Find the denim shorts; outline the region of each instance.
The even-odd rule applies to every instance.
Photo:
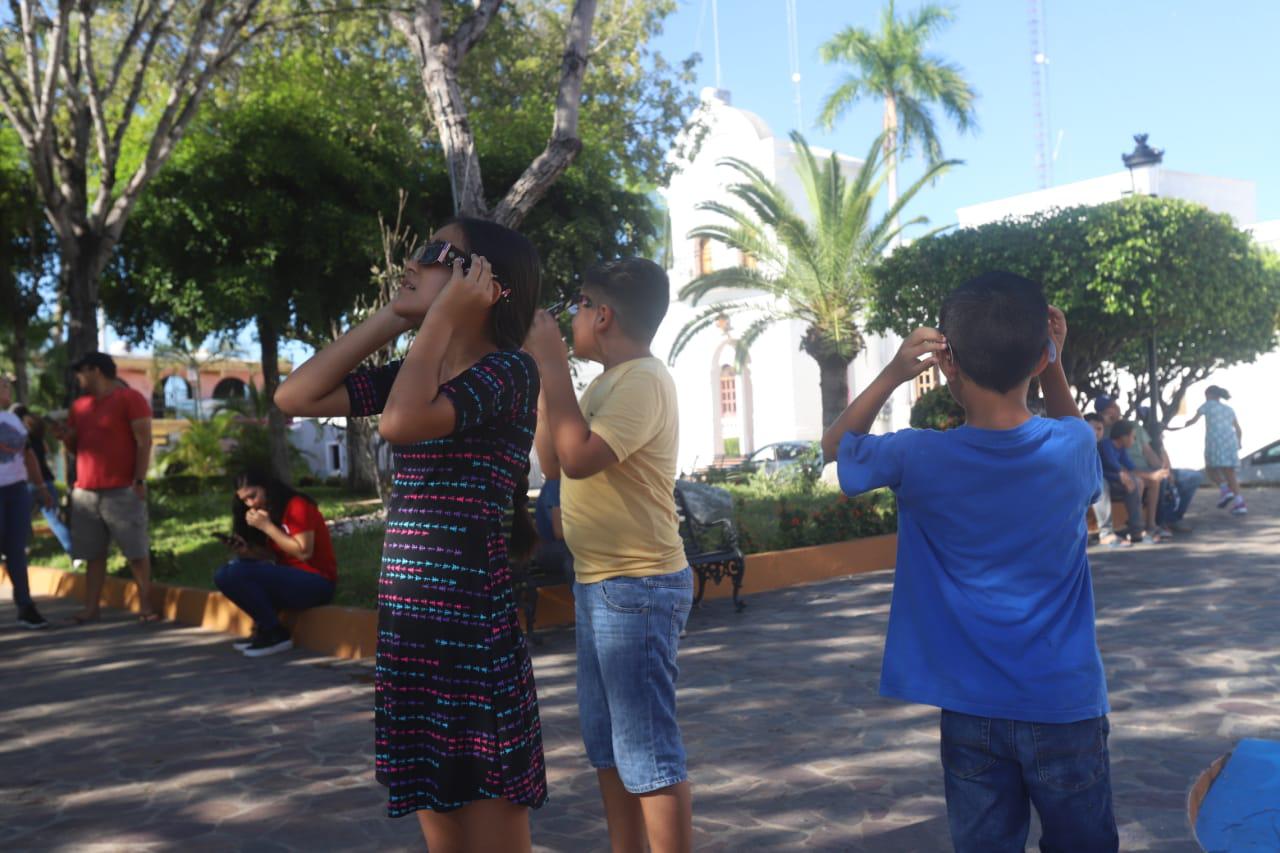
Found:
[[[686,780],[686,756],[676,718],[677,653],[679,640],[692,606],[692,572],[687,568],[670,574],[641,578],[619,577],[593,583],[574,585],[577,647],[577,680],[580,724],[588,758],[596,769],[616,768],[626,790],[635,795],[655,791]]]

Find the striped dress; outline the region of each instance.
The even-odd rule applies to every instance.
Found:
[[[381,563],[375,687],[375,746],[377,779],[389,788],[388,814],[396,818],[418,810],[449,811],[476,800],[499,798],[537,808],[546,799],[546,781],[535,687],[529,655],[518,621],[503,521],[517,480],[528,471],[539,384],[535,362],[523,351],[501,351],[489,354],[439,390],[452,400],[457,414],[456,431],[445,438],[394,448],[396,470]],[[380,413],[401,364],[352,373],[346,380],[353,416]]]

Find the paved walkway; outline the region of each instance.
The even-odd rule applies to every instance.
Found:
[[[232,651],[227,637],[190,628],[138,626],[117,613],[98,625],[33,634],[2,624],[0,635],[0,850],[421,850],[415,821],[383,818],[383,793],[372,780],[371,667],[293,654],[253,662]],[[682,655],[681,713],[692,762],[698,847],[703,850],[946,850],[947,841],[934,709],[883,700],[875,695],[892,576],[880,574],[756,596],[740,617],[720,600],[695,613]],[[1185,792],[1200,770],[1242,736],[1280,737],[1280,652],[1275,641],[1280,541],[1280,491],[1252,492],[1253,516],[1241,521],[1215,512],[1201,492],[1196,534],[1173,545],[1095,554],[1099,633],[1111,684],[1116,803],[1124,850],[1194,851],[1185,819]],[[593,774],[586,766],[576,729],[571,633],[551,633],[535,653],[553,800],[534,817],[534,840],[541,851],[607,850]],[[71,604],[42,602],[50,617],[69,615]]]

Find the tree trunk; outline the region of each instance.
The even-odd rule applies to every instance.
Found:
[[[86,353],[97,350],[99,334],[97,313],[99,305],[99,279],[106,258],[98,248],[99,241],[95,238],[86,237],[62,241],[60,256],[62,285],[68,301],[67,332],[68,357],[73,362]]]
[[[822,402],[822,421],[824,429],[832,424],[848,405],[849,401],[848,374],[848,361],[836,355],[819,360],[820,380],[820,387]]]
[[[887,172],[888,203],[891,208],[898,200],[897,180],[898,176],[897,150],[898,134],[898,114],[896,100],[892,94],[886,94],[885,99],[883,119],[883,128],[886,133],[884,144],[885,148],[885,160]],[[895,231],[900,227],[899,218],[895,214],[892,225]],[[892,242],[896,247],[900,242],[900,235],[895,235]]]
[[[378,491],[379,481],[373,437],[375,427],[372,418],[347,418],[346,438],[348,469],[347,474],[347,486],[351,491],[361,493],[372,493]]]
[[[24,405],[28,405],[30,401],[29,396],[30,392],[28,371],[29,317],[25,312],[16,312],[13,318],[13,350],[11,357],[14,369],[14,393],[17,403]]]
[[[274,395],[279,385],[279,332],[272,319],[264,315],[258,315],[257,326],[260,340],[263,378],[263,392],[266,402],[272,473],[284,482],[292,482],[289,448],[287,440],[284,415],[274,403]]]
[[[449,173],[456,214],[489,218],[508,227],[516,227],[574,160],[582,145],[577,133],[583,81],[589,55],[592,28],[598,0],[575,0],[568,19],[551,135],[543,151],[533,160],[492,210],[485,199],[480,163],[468,115],[468,101],[459,81],[459,66],[484,33],[501,5],[501,0],[473,0],[471,14],[458,23],[452,35],[446,35],[440,2],[417,2],[411,11],[392,12],[392,24],[404,35],[419,65],[421,79]]]

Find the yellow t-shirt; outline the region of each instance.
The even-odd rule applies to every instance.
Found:
[[[586,479],[561,478],[561,508],[564,537],[573,557],[578,582],[593,583],[620,576],[643,577],[677,572],[688,565],[679,531],[673,492],[677,468],[678,414],[676,387],[661,360],[650,357],[626,361],[596,378],[582,395],[580,406],[592,431],[607,443],[620,462]]]

